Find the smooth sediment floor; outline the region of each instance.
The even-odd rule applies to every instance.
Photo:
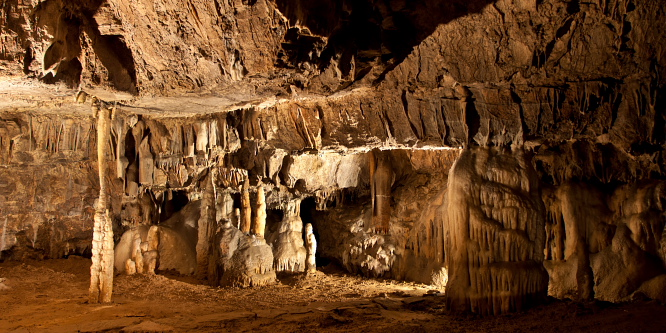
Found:
[[[332,266],[323,267],[315,276],[298,275],[282,276],[279,283],[271,287],[245,289],[229,288],[212,288],[198,283],[191,278],[172,275],[167,272],[154,276],[133,276],[117,275],[114,282],[114,303],[101,305],[87,303],[90,260],[72,256],[68,259],[0,263],[0,276],[8,288],[0,291],[0,332],[244,332],[248,331],[299,332],[323,331],[340,332],[445,332],[660,332],[666,327],[666,307],[654,301],[639,301],[621,304],[598,302],[584,304],[572,302],[554,301],[523,312],[492,317],[463,316],[447,313],[444,307],[444,298],[429,286],[389,280],[365,279],[347,274]]]

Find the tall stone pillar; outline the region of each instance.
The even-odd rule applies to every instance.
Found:
[[[100,193],[94,217],[92,249],[91,282],[89,292],[89,303],[107,303],[111,302],[113,287],[114,259],[114,247],[112,223],[108,212],[109,196],[107,189],[106,180],[108,172],[105,163],[109,143],[110,129],[110,110],[103,105],[93,102],[93,112],[97,117],[97,157],[100,185]]]

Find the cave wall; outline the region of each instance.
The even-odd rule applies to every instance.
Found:
[[[17,112],[2,114],[0,134],[2,167],[0,171],[2,182],[2,199],[3,231],[0,237],[1,249],[3,258],[24,259],[31,258],[60,257],[73,253],[89,252],[93,210],[99,184],[95,176],[96,164],[91,157],[95,151],[95,130],[88,118],[74,115],[34,114]]]

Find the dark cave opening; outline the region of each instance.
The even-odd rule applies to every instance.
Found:
[[[163,222],[169,219],[172,215],[176,213],[185,207],[189,203],[189,199],[186,191],[170,191],[172,192],[165,193],[165,197],[162,202],[162,208],[160,212],[160,222]]]
[[[279,209],[266,209],[266,238],[268,238],[270,234],[274,233],[278,231],[280,222],[283,220],[284,214],[283,210]]]
[[[313,233],[318,243],[317,246],[317,251],[315,255],[316,263],[316,267],[321,267],[326,266],[332,262],[332,259],[321,255],[322,253],[321,249],[323,244],[321,242],[322,238],[320,237],[318,223],[316,222],[321,220],[319,216],[326,213],[324,212],[317,211],[317,205],[316,201],[314,197],[309,197],[301,201],[300,212],[300,216],[303,223],[303,229],[309,222],[313,228]]]

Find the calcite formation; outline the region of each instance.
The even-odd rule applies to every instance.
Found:
[[[305,227],[305,242],[308,246],[304,245],[304,232],[303,223],[300,214],[300,210],[301,200],[296,199],[288,202],[284,212],[284,216],[278,227],[278,230],[272,234],[269,241],[272,245],[275,263],[274,265],[276,272],[303,272],[310,267],[310,248],[307,242],[312,232],[312,228],[310,224],[310,234]],[[312,253],[312,259],[314,259],[314,253]]]
[[[316,272],[316,254],[317,242],[315,237],[313,233],[313,229],[311,224],[307,224],[305,230],[305,234],[307,251],[307,255],[305,267],[306,267],[306,272],[310,274]]]
[[[93,228],[91,278],[89,301],[92,303],[107,303],[111,302],[113,288],[114,244],[112,223],[108,208],[110,203],[106,185],[107,173],[107,169],[103,167],[98,167],[99,172],[100,188],[98,201],[95,211]],[[104,105],[93,102],[93,111],[94,115],[97,119],[97,150],[98,162],[104,160],[108,148],[106,144],[109,138],[110,132],[109,124],[111,116],[111,111]],[[138,260],[142,267],[143,262]]]
[[[313,269],[312,237],[316,237],[316,259],[335,261],[356,274],[417,281],[445,287],[450,308],[490,315],[522,309],[546,296],[584,300],[624,301],[643,296],[665,300],[666,253],[665,192],[666,95],[665,8],[656,0],[535,1],[519,0],[382,1],[224,0],[214,1],[156,0],[118,1],[4,0],[0,8],[0,260],[55,258],[76,254],[92,256],[90,301],[110,302],[113,265],[118,272],[177,270],[213,285],[257,286],[275,282],[275,271],[299,272]]]
[[[155,226],[151,226],[148,231],[146,242],[142,242],[141,234],[135,232],[131,241],[130,256],[132,257],[125,260],[125,271],[129,276],[136,273],[143,274],[155,274],[155,270],[157,266],[159,255],[158,249],[159,247],[159,227]]]
[[[276,270],[282,271],[291,266],[286,265],[274,267],[274,258],[273,249],[266,241],[264,233],[266,221],[266,201],[263,188],[260,184],[257,190],[254,214],[255,218],[252,222],[252,228],[250,234],[232,226],[227,218],[223,224],[218,245],[220,257],[219,262],[221,270],[219,284],[223,286],[248,287],[254,287],[272,284],[276,282]],[[243,196],[247,191],[247,181],[243,187]],[[294,259],[281,257],[280,260],[293,261]],[[247,211],[248,216],[253,212]]]
[[[544,206],[540,198],[536,173],[522,151],[504,152],[500,149],[478,149],[465,150],[450,171],[446,202],[446,235],[445,252],[447,257],[449,280],[446,293],[450,308],[484,314],[497,314],[520,310],[545,298],[548,284],[548,277],[542,263],[545,234]]]

